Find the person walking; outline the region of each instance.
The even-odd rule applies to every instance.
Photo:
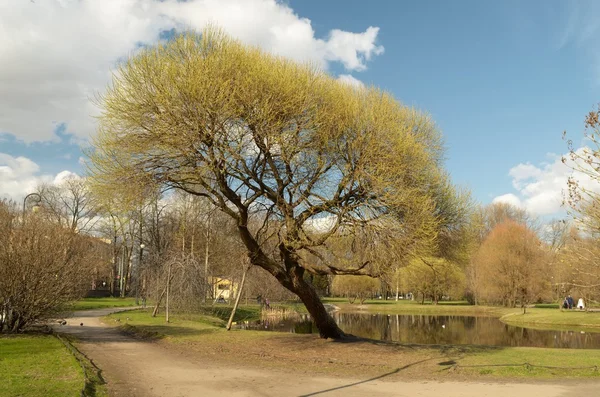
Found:
[[[569,296],[567,297],[569,309],[573,309],[574,304],[574,300],[571,295],[567,295]]]
[[[579,310],[584,310],[585,308],[584,302],[583,298],[579,298],[578,302],[577,307]]]

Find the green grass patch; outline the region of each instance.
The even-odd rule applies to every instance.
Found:
[[[540,304],[535,304],[535,308],[548,309],[559,309],[560,307],[558,303],[542,303]]]
[[[514,348],[503,348],[483,350],[459,355],[455,360],[458,365],[455,369],[462,373],[476,375],[490,375],[498,377],[539,378],[600,378],[600,350],[532,348],[520,347]]]
[[[121,326],[125,332],[146,338],[191,339],[201,335],[223,331],[231,313],[232,306],[217,304],[198,307],[195,313],[171,313],[169,323],[166,323],[164,309],[155,317],[151,316],[152,308],[140,309],[125,312],[115,313],[103,318],[110,324]],[[241,305],[237,308],[234,318],[234,323],[257,320],[261,317],[262,306],[255,304]],[[299,303],[282,303],[271,305],[272,311],[286,312],[293,311],[300,311],[305,307]]]
[[[508,313],[501,317],[501,321],[511,325],[526,327],[531,327],[551,329],[565,329],[565,327],[575,327],[589,329],[596,329],[600,328],[600,312],[589,312],[574,310],[557,310],[539,309],[535,308],[533,309],[527,309],[527,313],[523,314],[521,310]]]
[[[118,313],[114,313],[104,318],[107,323],[121,326],[125,332],[146,338],[193,339],[201,335],[223,331],[232,309],[228,306],[214,305],[216,306],[202,306],[197,313],[172,313],[168,324],[165,319],[165,314],[163,310],[155,317],[151,316],[152,308],[140,309]],[[260,305],[245,305],[238,308],[234,317],[235,322],[252,320],[260,317]]]
[[[58,339],[50,335],[21,335],[17,336],[0,336],[0,380],[1,378],[0,397],[28,396],[32,397],[41,396],[79,396],[84,384],[84,376],[81,368],[77,361]]]
[[[56,336],[78,362],[83,371],[85,380],[83,392],[83,396],[88,397],[108,397],[108,391],[103,378],[102,378],[100,369],[95,366],[89,359],[74,346],[70,338],[65,335],[56,334]]]
[[[114,313],[102,319],[106,323],[119,326],[122,330],[130,335],[146,339],[161,339],[173,343],[182,343],[191,341],[212,340],[221,340],[226,342],[232,333],[239,335],[243,334],[247,337],[255,336],[260,338],[267,337],[269,333],[257,331],[237,331],[227,332],[225,328],[226,319],[231,311],[231,307],[216,307],[212,309],[205,307],[206,313],[215,313],[223,318],[201,313],[176,313],[170,316],[170,322],[166,323],[164,312],[159,313],[155,318],[151,316],[152,308],[134,310],[126,312]],[[235,317],[242,322],[251,313],[256,313],[260,307],[256,304],[256,307],[239,307]]]
[[[74,311],[97,309],[107,308],[122,307],[128,307],[135,306],[135,298],[122,298],[110,297],[108,298],[84,298],[73,303],[69,305],[68,309]]]

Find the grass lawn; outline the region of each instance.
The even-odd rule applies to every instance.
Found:
[[[267,332],[239,331],[226,332],[225,327],[232,308],[226,305],[201,307],[197,313],[170,313],[170,322],[166,324],[164,309],[155,317],[151,316],[152,308],[138,309],[125,312],[114,313],[102,318],[102,321],[110,325],[122,326],[126,331],[134,333],[140,336],[149,336],[174,341],[188,339],[194,339],[200,336],[213,333],[217,333],[223,336],[234,334],[250,334],[266,336]],[[234,318],[235,322],[257,319],[260,317],[260,305],[239,305]]]
[[[319,339],[316,335],[302,335],[286,333],[234,330],[227,332],[224,328],[224,312],[218,318],[205,314],[174,314],[170,323],[165,323],[164,314],[152,319],[150,310],[138,310],[130,312],[113,314],[104,319],[109,324],[120,325],[128,332],[141,337],[152,337],[174,349],[178,349],[184,354],[229,365],[239,365],[283,371],[288,367],[304,373],[355,376],[377,375],[386,372],[393,372],[399,377],[424,379],[455,380],[479,378],[542,378],[573,377],[600,378],[600,372],[591,368],[581,369],[566,369],[542,368],[537,366],[593,367],[600,364],[600,350],[555,349],[539,348],[507,348],[493,347],[406,345],[368,340],[359,340],[348,343],[341,343]],[[517,366],[496,366],[516,363]],[[523,366],[526,362],[534,367]]]
[[[538,377],[545,378],[549,377],[590,378],[600,378],[600,351],[591,349],[586,350],[578,349],[559,349],[531,348],[519,347],[475,352],[471,354],[457,354],[457,361],[458,366],[456,371],[474,375],[494,375],[502,377]]]
[[[574,327],[590,329],[596,328],[596,332],[600,326],[600,312],[589,312],[574,310],[542,309],[534,308],[532,309],[527,309],[527,313],[523,314],[522,310],[514,311],[503,315],[500,319],[507,324],[525,327],[548,328],[548,327],[559,329],[567,327]]]
[[[126,307],[135,306],[135,298],[120,298],[110,297],[108,298],[84,298],[75,302],[69,306],[69,310],[75,311],[84,310],[107,308],[118,307]]]
[[[117,324],[121,325],[126,332],[149,338],[184,340],[200,335],[223,331],[232,309],[232,307],[224,305],[207,306],[199,308],[198,313],[188,314],[170,314],[170,323],[166,323],[164,311],[160,312],[155,318],[151,316],[152,308],[129,311],[122,313],[115,313],[104,318],[108,324]],[[234,322],[245,321],[260,318],[261,307],[257,305],[239,305],[234,318]]]
[[[0,336],[0,377],[2,381],[0,387],[0,396],[4,397],[25,396],[31,397],[40,396],[78,396],[84,384],[84,378],[81,368],[76,360],[59,340],[50,335],[20,335],[18,336]]]

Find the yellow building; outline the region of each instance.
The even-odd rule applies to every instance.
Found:
[[[234,299],[237,293],[239,287],[239,283],[235,283],[230,279],[222,277],[212,277],[210,280],[212,287],[213,295],[213,299],[217,300],[221,298],[227,301]]]

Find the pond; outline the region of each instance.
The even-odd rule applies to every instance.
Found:
[[[586,349],[600,348],[600,333],[592,333],[580,331],[552,331],[523,328],[504,324],[498,318],[488,317],[423,315],[391,315],[359,313],[333,312],[334,319],[343,331],[357,336],[379,340],[421,344],[464,344],[502,346],[517,346]],[[237,328],[298,333],[318,333],[308,315],[300,315],[292,318],[268,317],[260,321],[246,322],[238,325]]]

